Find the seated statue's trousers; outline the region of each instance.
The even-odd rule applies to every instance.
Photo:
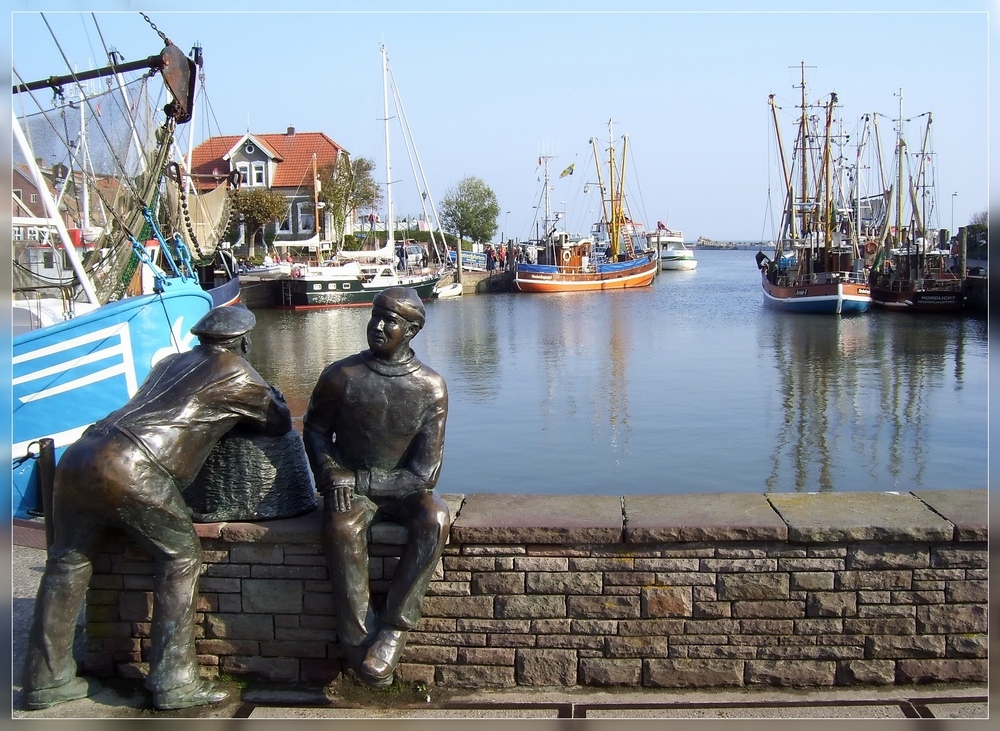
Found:
[[[396,567],[384,605],[379,614],[381,622],[403,630],[415,630],[420,618],[423,599],[448,537],[450,526],[448,506],[432,491],[419,491],[400,497],[370,497],[353,495],[349,511],[337,512],[329,499],[325,501],[322,538],[332,588],[339,642],[344,646],[359,647],[378,629],[370,603],[369,576],[368,529],[375,521],[388,520],[404,525],[408,533],[403,553]]]

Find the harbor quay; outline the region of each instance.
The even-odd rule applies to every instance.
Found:
[[[431,583],[418,629],[413,631],[397,672],[401,681],[419,688],[482,690],[565,689],[805,689],[981,686],[988,678],[988,553],[987,490],[916,490],[910,493],[859,493],[572,496],[480,494],[446,495],[452,518],[449,542]],[[327,571],[319,543],[322,507],[303,516],[258,522],[197,524],[204,560],[197,606],[197,652],[205,678],[240,679],[251,687],[313,689],[314,695],[344,679]],[[110,538],[96,563],[87,599],[82,672],[104,678],[141,679],[147,671],[153,581],[151,560],[127,540]],[[375,596],[386,590],[406,536],[402,526],[379,522],[370,530],[371,584]],[[36,521],[14,521],[16,534],[44,536]]]

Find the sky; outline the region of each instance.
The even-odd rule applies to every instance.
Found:
[[[48,2],[13,0],[11,61],[21,79],[38,79],[67,70],[38,10],[43,8],[64,52],[80,68],[104,64],[100,38],[131,60],[158,53],[162,43],[139,10],[185,52],[197,43],[203,47],[206,96],[193,125],[196,141],[218,134],[279,133],[287,129],[324,132],[353,155],[373,158],[378,181],[385,182],[381,47],[383,43],[432,198],[439,203],[466,176],[480,177],[496,194],[501,211],[497,236],[530,239],[543,187],[538,157],[550,155],[551,207],[566,212],[566,230],[585,233],[601,205],[595,195],[583,196],[584,186],[597,180],[589,140],[596,137],[602,156],[610,136],[628,135],[632,213],[650,229],[658,220],[684,232],[686,240],[770,241],[774,236],[778,173],[768,96],[775,93],[785,142],[792,135],[803,62],[811,101],[837,93],[845,132],[855,138],[861,115],[876,113],[887,150],[901,103],[911,150],[917,150],[927,111],[931,113],[938,226],[955,229],[989,207],[989,50],[997,19],[996,4],[980,0],[829,2],[563,2],[329,2],[244,0],[238,12],[215,0]],[[402,139],[395,130],[390,145],[396,215],[417,215],[421,211]],[[560,179],[558,174],[572,163],[574,174]]]

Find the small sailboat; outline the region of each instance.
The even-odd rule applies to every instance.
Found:
[[[844,202],[837,199],[831,138],[837,97],[833,92],[822,109],[823,128],[817,127],[806,100],[805,66],[803,62],[802,71],[800,118],[790,166],[785,158],[774,95],[769,98],[780,157],[784,196],[781,224],[772,258],[759,251],[756,257],[765,303],[777,309],[794,312],[840,314],[863,313],[871,306],[871,293],[864,269],[864,258],[857,241],[837,218],[837,211],[846,208]]]
[[[297,266],[292,269],[291,276],[280,281],[280,299],[275,306],[279,308],[302,309],[369,305],[378,293],[389,287],[400,286],[413,288],[421,299],[430,299],[443,272],[445,240],[422,170],[414,170],[415,177],[425,185],[420,196],[425,218],[429,221],[428,206],[440,236],[440,250],[432,228],[430,245],[438,266],[412,267],[398,257],[393,228],[392,179],[389,145],[390,136],[389,93],[392,84],[397,115],[402,120],[404,136],[409,132],[390,70],[385,45],[381,47],[386,158],[387,240],[383,246],[371,250],[339,252],[337,256],[316,266]],[[408,152],[412,152],[413,141],[406,137]],[[374,213],[370,218],[372,225],[372,234],[369,238],[374,241]]]
[[[548,157],[544,158],[545,235],[543,261],[536,263],[518,261],[514,281],[516,289],[522,292],[547,293],[623,289],[650,286],[656,273],[656,264],[652,252],[638,247],[641,237],[635,235],[637,229],[630,219],[625,193],[625,178],[627,155],[627,137],[624,137],[620,163],[615,156],[614,139],[609,121],[609,143],[607,176],[608,188],[603,183],[604,174],[595,138],[591,139],[601,193],[603,217],[594,227],[595,231],[607,232],[603,257],[598,255],[594,237],[575,237],[556,229],[557,221],[552,218],[549,196]]]

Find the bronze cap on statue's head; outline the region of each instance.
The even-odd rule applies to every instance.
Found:
[[[425,308],[415,289],[406,287],[390,287],[378,293],[373,301],[373,308],[379,308],[396,313],[408,321],[417,325],[421,329],[425,322]]]
[[[191,333],[203,340],[224,341],[231,340],[246,334],[255,326],[256,320],[252,312],[242,305],[216,307],[211,310],[196,323],[191,329]]]

